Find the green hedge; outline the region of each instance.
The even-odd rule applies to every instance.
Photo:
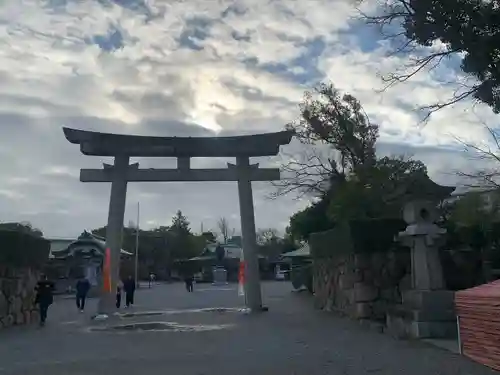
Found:
[[[44,266],[48,259],[50,248],[50,241],[43,238],[34,236],[30,234],[17,231],[7,230],[0,230],[0,264],[10,267],[32,267],[40,269]]]
[[[400,246],[395,240],[398,233],[405,230],[406,224],[403,220],[397,219],[371,219],[367,220],[355,220],[347,222],[337,223],[333,229],[323,232],[311,235],[310,240],[311,253],[314,258],[330,257],[336,255],[342,254],[386,252],[396,247]]]
[[[364,253],[387,252],[399,244],[395,239],[400,231],[404,231],[407,226],[403,220],[399,219],[372,219],[370,220],[358,220],[349,222],[349,227],[353,245],[353,251],[356,253]]]
[[[487,247],[496,245],[500,243],[500,223],[490,223],[486,226],[477,225],[469,226],[458,226],[451,222],[446,223],[447,235],[446,248],[458,248],[462,246],[469,246],[474,249],[481,249]]]
[[[344,222],[335,224],[335,227],[327,231],[312,234],[309,239],[309,244],[312,258],[328,258],[334,255],[344,254],[352,252],[352,248],[353,246],[348,223]]]
[[[480,258],[487,257],[485,258],[491,262],[491,267],[495,269],[500,269],[500,223],[496,222],[490,223],[484,223],[484,225],[461,226],[457,225],[452,222],[447,222],[445,226],[447,231],[446,241],[442,249],[453,249],[470,248],[476,252],[481,253]]]

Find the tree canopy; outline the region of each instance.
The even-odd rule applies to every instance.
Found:
[[[176,214],[172,219],[172,223],[168,230],[172,233],[179,236],[187,236],[191,234],[190,225],[189,220],[188,222],[187,217],[182,214],[182,211],[178,210]]]
[[[342,95],[332,84],[321,84],[311,92],[306,92],[303,101],[300,105],[301,114],[298,120],[287,125],[286,129],[295,131],[297,137],[304,146],[311,146],[305,148],[302,154],[292,157],[282,167],[284,171],[284,177],[277,185],[279,194],[287,194],[291,192],[312,193],[321,196],[327,193],[333,185],[343,182],[349,174],[357,172],[359,168],[374,164],[375,158],[375,143],[378,137],[378,126],[370,121],[358,100],[352,96],[347,94]]]
[[[400,218],[403,206],[408,199],[430,197],[440,200],[449,194],[448,189],[440,187],[428,178],[426,165],[420,161],[402,156],[377,157],[375,148],[379,132],[379,126],[371,122],[358,100],[349,94],[341,94],[332,84],[323,84],[311,93],[307,93],[300,107],[301,115],[299,120],[286,126],[295,131],[304,148],[304,156],[299,162],[297,157],[293,158],[283,166],[285,177],[278,186],[278,194],[297,192],[304,194],[314,194],[315,200],[309,207],[291,217],[288,232],[293,239],[300,240],[307,240],[310,234],[332,228],[336,222],[344,220],[383,218]]]
[[[257,231],[257,244],[259,253],[263,256],[270,258],[277,258],[281,254],[286,252],[291,251],[296,249],[295,242],[290,236],[286,235],[283,237],[281,237],[276,229],[272,228],[264,228]]]
[[[322,199],[318,200],[305,209],[294,214],[290,219],[290,223],[287,229],[287,233],[294,241],[307,241],[311,233],[320,232],[333,228],[334,223],[327,213],[328,212],[329,202],[328,196],[326,196]]]
[[[499,212],[500,204],[500,196],[498,191],[487,191],[483,192],[479,191],[471,191],[460,197],[450,204],[448,219],[457,225],[467,227],[478,226],[485,227],[490,225],[494,222],[498,222],[500,218]]]
[[[444,62],[447,57],[454,57],[461,60],[461,69],[473,81],[463,82],[455,93],[448,101],[431,105],[430,110],[437,110],[471,96],[491,107],[496,113],[500,113],[500,8],[496,1],[478,0],[456,0],[452,1],[430,0],[378,0],[380,14],[364,16],[368,23],[380,26],[384,35],[393,38],[404,37],[404,41],[397,48],[397,52],[406,52],[412,56],[412,62],[409,70],[392,74],[386,79],[391,83],[401,82],[409,79],[425,68],[432,69]],[[402,28],[403,32],[394,32],[394,26]],[[426,49],[421,48],[416,52],[416,47],[433,47]]]

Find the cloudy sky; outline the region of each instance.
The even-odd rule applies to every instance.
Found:
[[[455,87],[441,82],[457,76],[451,63],[433,72],[421,74],[412,81],[395,87],[382,94],[380,75],[390,72],[405,63],[403,56],[388,56],[390,45],[356,19],[357,12],[347,0],[173,0],[4,0],[0,9],[0,221],[28,221],[43,230],[46,236],[70,237],[106,223],[110,185],[104,184],[82,184],[78,179],[80,167],[98,168],[104,160],[81,155],[77,147],[66,142],[61,126],[105,132],[149,135],[194,136],[259,133],[277,131],[299,115],[297,105],[304,92],[320,81],[330,80],[340,89],[357,96],[373,121],[381,125],[380,154],[410,153],[428,163],[432,178],[442,183],[454,182],[453,170],[471,165],[455,145],[453,135],[476,142],[484,140],[481,122],[492,124],[496,120],[489,109],[464,103],[440,112],[424,127],[418,125],[421,114],[414,108],[450,95]],[[236,183],[172,184],[130,184],[125,223],[134,219],[136,202],[141,201],[141,226],[165,225],[178,208],[189,217],[194,230],[215,228],[216,219],[224,215],[236,229],[240,226]],[[266,199],[271,189],[267,184],[254,184],[257,227],[285,228],[291,214],[307,203],[288,197],[273,201]],[[143,167],[169,167],[172,160],[139,160]],[[224,166],[225,160],[194,160],[193,166]]]

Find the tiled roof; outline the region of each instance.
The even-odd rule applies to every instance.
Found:
[[[309,244],[305,244],[304,246],[294,251],[289,252],[282,254],[282,257],[284,258],[291,257],[289,258],[296,257],[306,257],[310,256],[310,251]]]

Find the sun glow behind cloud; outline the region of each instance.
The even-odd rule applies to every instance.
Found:
[[[404,151],[426,159],[433,176],[442,182],[451,180],[440,172],[467,164],[455,150],[455,135],[477,142],[487,139],[480,122],[494,124],[497,120],[488,108],[463,103],[433,116],[427,126],[418,126],[421,116],[415,108],[451,94],[454,88],[442,82],[456,74],[451,64],[435,72],[421,74],[411,81],[382,93],[380,75],[392,71],[405,62],[402,56],[388,56],[388,43],[378,39],[376,34],[352,18],[356,11],[348,0],[314,0],[303,2],[293,0],[183,1],[96,0],[90,1],[62,0],[41,2],[33,0],[6,0],[0,6],[0,120],[6,144],[0,144],[0,204],[3,208],[0,220],[30,220],[50,234],[75,235],[83,229],[104,225],[110,186],[80,184],[76,176],[80,167],[98,167],[103,160],[83,157],[76,148],[66,142],[61,131],[62,125],[95,131],[159,135],[196,136],[257,133],[280,130],[299,115],[298,105],[305,90],[321,80],[330,80],[340,89],[358,97],[373,120],[381,125],[380,152]],[[130,184],[129,202],[143,201],[145,222],[166,224],[178,208],[184,210],[195,228],[202,222],[212,227],[219,216],[236,217],[239,212],[235,184]],[[268,185],[255,184],[257,224],[262,227],[284,226],[290,214],[306,204],[287,198],[273,202],[264,200],[270,190]],[[140,161],[149,167],[167,165],[165,160]],[[221,165],[221,161],[198,161],[205,166]],[[72,173],[46,174],[59,168]]]

